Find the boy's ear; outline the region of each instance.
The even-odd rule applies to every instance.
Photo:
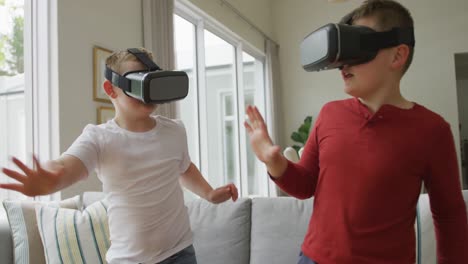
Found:
[[[402,44],[395,47],[395,50],[392,63],[392,68],[397,69],[403,69],[408,59],[410,51],[409,46],[404,44]]]
[[[106,94],[111,98],[115,98],[117,97],[117,93],[116,93],[112,84],[109,80],[105,80],[103,84],[103,88]]]

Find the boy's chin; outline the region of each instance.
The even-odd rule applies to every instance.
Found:
[[[355,97],[359,97],[359,93],[358,89],[355,88],[357,87],[353,87],[345,84],[344,88],[344,92],[349,95]]]

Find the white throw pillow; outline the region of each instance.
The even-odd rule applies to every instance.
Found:
[[[87,207],[82,211],[69,209],[48,207],[49,206],[36,206],[36,212],[40,235],[44,246],[47,263],[106,263],[105,257],[110,245],[106,202],[104,200],[95,202]]]
[[[80,196],[76,196],[62,201],[52,202],[26,201],[10,200],[2,201],[7,214],[11,231],[14,248],[14,263],[19,264],[27,264],[31,263],[38,264],[46,264],[45,260],[44,251],[39,232],[36,218],[35,207],[37,205],[47,205],[54,207],[77,209],[81,207]]]

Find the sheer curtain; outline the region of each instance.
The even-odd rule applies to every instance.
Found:
[[[173,22],[174,0],[142,0],[144,47],[152,52],[154,56],[154,60],[163,70],[173,70],[175,66],[174,39],[174,27]],[[161,115],[171,118],[178,118],[178,111],[177,102],[176,102],[159,105],[155,113]]]
[[[274,143],[280,146],[283,146],[282,141],[281,129],[282,125],[280,113],[281,113],[281,109],[280,94],[281,84],[279,58],[279,48],[277,44],[266,38],[265,43],[266,61],[265,70],[266,108],[266,121],[268,125],[269,133]],[[270,196],[286,196],[286,194],[281,190],[270,180]]]

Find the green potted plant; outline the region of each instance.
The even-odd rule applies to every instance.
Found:
[[[312,124],[312,116],[307,116],[304,120],[303,124],[295,131],[291,134],[291,139],[295,142],[297,143],[292,146],[292,147],[298,152],[305,144],[308,138],[309,134]]]

